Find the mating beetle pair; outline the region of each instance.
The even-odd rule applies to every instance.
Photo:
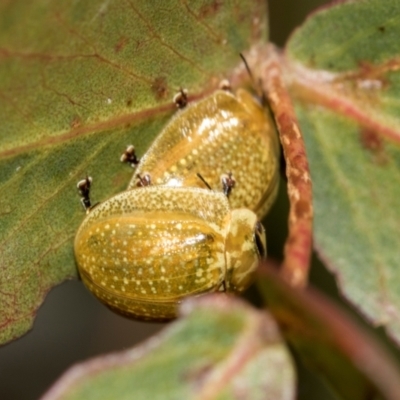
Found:
[[[226,90],[217,90],[211,95],[178,111],[139,162],[131,145],[121,159],[138,165],[127,190],[94,207],[88,214],[79,229],[75,239],[75,254],[82,280],[95,296],[112,309],[127,316],[151,320],[166,320],[176,317],[176,306],[184,297],[214,291],[241,292],[250,285],[259,260],[266,252],[265,232],[258,220],[266,214],[276,195],[278,186],[278,144],[271,120],[263,108],[248,91],[240,89],[234,94]],[[84,205],[89,203],[88,191],[91,181],[88,177],[80,187]],[[185,100],[185,92],[181,91],[179,103]]]

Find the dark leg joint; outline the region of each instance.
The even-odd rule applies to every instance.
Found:
[[[230,83],[227,79],[225,79],[221,81],[219,85],[219,89],[230,92],[232,92],[232,89]]]
[[[231,172],[226,173],[228,174],[223,174],[221,177],[221,181],[223,189],[223,192],[228,198],[234,186],[235,186],[236,182]]]
[[[142,174],[144,175],[139,175],[138,173],[137,177],[138,181],[137,182],[137,186],[140,187],[150,186],[151,184],[151,179],[150,174],[146,173]]]
[[[136,155],[134,146],[133,145],[129,145],[121,156],[120,159],[121,162],[126,163],[131,165],[131,167],[135,168],[137,164],[138,164],[140,160],[138,159]]]
[[[187,95],[188,93],[186,89],[182,89],[182,87],[179,92],[174,96],[173,101],[177,107],[177,108],[181,109],[185,108],[188,103],[188,99]]]
[[[92,179],[90,176],[86,176],[86,178],[78,182],[77,187],[79,193],[81,197],[81,203],[87,213],[89,211],[91,207],[90,192],[90,188],[92,183]]]

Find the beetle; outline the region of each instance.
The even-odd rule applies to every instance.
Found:
[[[151,184],[181,187],[206,187],[205,181],[215,190],[220,190],[222,185],[223,191],[229,195],[229,202],[232,208],[248,208],[254,211],[260,219],[265,216],[277,196],[279,177],[279,147],[274,124],[268,112],[249,91],[239,88],[235,94],[228,90],[219,89],[210,95],[199,101],[190,103],[182,109],[178,111],[157,137],[140,161],[136,157],[133,146],[128,146],[131,156],[130,160],[134,159],[135,163],[130,164],[137,167],[128,188],[133,188],[143,183],[143,175]],[[204,179],[199,179],[199,172]],[[128,161],[125,157],[120,161]]]
[[[75,238],[74,248],[76,260],[83,282],[96,297],[114,311],[127,316],[147,320],[168,320],[176,317],[177,307],[184,297],[217,291],[242,292],[251,284],[259,259],[266,255],[266,240],[265,233],[254,212],[245,208],[231,209],[227,198],[223,193],[200,188],[159,186],[155,185],[127,190],[92,208],[82,223]]]
[[[278,183],[279,147],[272,120],[266,109],[246,90],[238,89],[234,95],[225,82],[218,90],[200,101],[188,103],[187,90],[182,88],[174,100],[179,110],[158,136],[141,160],[136,157],[135,148],[130,144],[120,159],[137,168],[126,191],[90,208],[89,188],[92,180],[87,177],[78,187],[82,198],[81,202],[89,211],[76,236],[74,246],[77,263],[83,281],[93,294],[114,311],[137,319],[166,320],[176,317],[176,307],[184,297],[214,291],[241,292],[250,285],[259,259],[266,256],[266,234],[259,221],[266,213],[277,195]]]

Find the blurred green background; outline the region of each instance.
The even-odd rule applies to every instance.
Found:
[[[97,355],[117,350],[122,350],[132,346],[161,329],[164,324],[153,324],[130,321],[114,314],[95,300],[83,286],[80,281],[67,282],[52,290],[39,312],[32,331],[15,342],[0,348],[0,400],[36,399],[47,390],[52,383],[71,365]],[[319,6],[330,2],[320,0],[271,0],[269,4],[270,12],[271,41],[282,47],[293,29],[300,24],[309,13]],[[269,239],[269,254],[277,258],[281,256],[286,225],[287,201],[283,184],[278,201],[266,222]],[[300,376],[299,399],[311,399],[325,400],[334,399],[324,384],[314,374],[300,366]],[[337,292],[333,279],[317,261],[312,270],[312,283],[328,291],[332,296],[336,296]]]

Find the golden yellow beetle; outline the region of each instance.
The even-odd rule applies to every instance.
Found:
[[[257,220],[266,214],[276,196],[278,185],[279,150],[273,122],[268,114],[249,92],[240,89],[234,94],[225,90],[218,90],[211,95],[180,110],[166,126],[140,161],[127,190],[91,209],[78,231],[75,240],[75,254],[82,279],[91,292],[110,308],[124,315],[151,320],[165,320],[176,317],[176,307],[184,297],[214,291],[241,292],[249,286],[260,258],[266,255],[265,231]],[[90,209],[89,191],[92,180],[88,177],[78,184],[84,207]],[[137,163],[133,147],[129,146],[122,159]],[[137,187],[138,177],[145,186],[150,183],[154,186]],[[221,190],[222,182],[224,186],[225,196]],[[185,104],[185,97],[178,103]]]
[[[230,191],[229,182],[225,188],[229,195],[229,202],[232,208],[248,208],[254,211],[260,219],[266,214],[276,197],[279,177],[279,148],[274,124],[267,110],[246,90],[240,89],[234,94],[227,90],[217,90],[211,95],[199,101],[191,103],[182,110],[179,110],[155,140],[138,164],[128,189],[136,188],[138,179],[150,179],[152,184],[181,187],[205,187],[204,180],[215,190],[221,190],[222,185],[232,177],[235,183],[234,189]],[[205,179],[199,179],[198,173]],[[133,147],[129,146],[131,153]],[[226,181],[221,183],[221,178]],[[127,160],[125,156],[121,160]]]
[[[177,306],[184,297],[214,291],[241,292],[251,284],[259,259],[266,254],[265,233],[254,212],[247,209],[231,209],[226,196],[222,193],[200,188],[149,186],[125,191],[94,207],[87,216],[78,230],[75,240],[75,254],[82,280],[92,293],[110,308],[122,314],[140,319],[157,320],[167,320],[176,317]]]

